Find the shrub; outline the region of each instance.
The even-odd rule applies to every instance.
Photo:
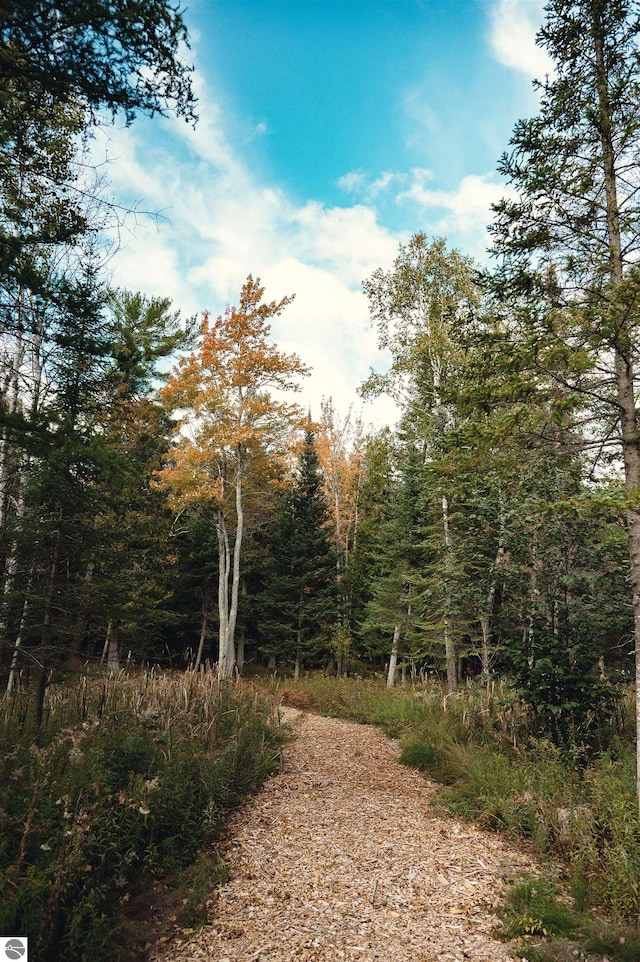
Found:
[[[125,958],[126,950],[113,935],[123,927],[128,899],[153,878],[190,863],[200,848],[217,840],[226,812],[278,765],[282,733],[270,723],[269,701],[219,685],[213,675],[149,673],[103,681],[83,681],[82,710],[74,715],[75,693],[67,688],[52,689],[38,745],[34,744],[26,717],[7,704],[2,718],[5,752],[0,761],[0,818],[4,824],[0,844],[0,931],[18,932],[31,938],[35,956],[43,962],[63,956],[69,960]]]
[[[419,770],[427,771],[433,767],[437,759],[437,754],[435,749],[431,744],[421,741],[414,741],[405,746],[401,754],[399,759],[401,763]]]

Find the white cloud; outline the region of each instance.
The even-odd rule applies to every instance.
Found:
[[[413,172],[412,181],[408,189],[398,196],[398,202],[415,204],[422,211],[428,222],[429,232],[454,238],[457,244],[478,259],[484,259],[490,240],[487,228],[492,218],[491,205],[498,202],[502,197],[509,196],[513,193],[495,174],[469,175],[463,178],[454,190],[442,190],[429,186],[431,178],[424,176],[424,172],[418,169]]]
[[[406,180],[406,175],[398,172],[384,171],[376,178],[372,178],[362,171],[352,171],[342,176],[337,182],[337,186],[345,192],[361,198],[368,203],[375,202],[381,195],[389,193],[394,186],[401,184]]]
[[[388,266],[397,252],[398,238],[379,224],[374,210],[368,206],[328,207],[313,200],[297,205],[279,188],[260,182],[226,136],[222,111],[199,91],[201,120],[195,131],[182,122],[173,120],[111,132],[110,152],[118,157],[111,172],[114,191],[129,202],[139,200],[143,208],[166,211],[157,222],[138,216],[136,228],[124,233],[124,245],[113,259],[114,284],[170,298],[187,315],[209,309],[216,315],[235,300],[248,273],[261,276],[269,299],[296,293],[296,299],[274,326],[274,336],[281,348],[298,353],[305,363],[313,366],[313,375],[306,380],[300,400],[319,414],[321,396],[332,396],[339,411],[345,411],[354,400],[356,389],[377,359],[376,338],[369,325],[366,299],[361,292],[361,281],[379,266]],[[378,404],[377,419],[391,417],[389,403]]]
[[[313,377],[305,387],[304,398],[314,417],[319,417],[321,398],[332,397],[343,414],[354,399],[354,388],[366,378],[377,355],[377,336],[370,326],[367,300],[361,291],[347,288],[331,271],[308,264],[294,257],[289,257],[270,267],[263,279],[276,298],[290,292],[292,284],[296,292],[295,300],[274,324],[274,335],[283,349],[300,353],[300,341],[304,342],[305,354],[302,359],[313,364]],[[364,419],[382,422],[397,418],[396,406],[387,399],[382,399],[371,409],[368,404],[364,411]],[[363,402],[355,401],[356,408]]]
[[[525,74],[531,78],[543,80],[546,74],[553,74],[553,64],[545,51],[536,45],[535,38],[538,30],[544,19],[544,0],[494,0],[490,13],[490,23],[489,42],[496,59],[505,66]]]
[[[349,172],[338,179],[337,186],[342,190],[348,193],[352,193],[356,194],[360,192],[367,183],[368,179],[366,175],[362,170]]]
[[[292,215],[292,222],[297,229],[296,250],[311,262],[326,265],[345,286],[359,288],[361,281],[377,267],[390,262],[397,252],[398,240],[391,233],[378,224],[376,214],[372,208],[359,205],[349,208],[335,207],[329,208],[315,201],[311,201]]]
[[[432,171],[419,167],[409,171],[385,171],[372,175],[360,169],[346,173],[337,183],[352,196],[352,204],[331,207],[312,199],[298,203],[276,185],[262,182],[229,138],[224,110],[199,89],[201,121],[195,130],[176,119],[111,132],[109,151],[117,160],[109,172],[118,195],[147,209],[164,211],[166,216],[156,222],[142,218],[114,259],[115,283],[152,294],[171,297],[176,307],[189,315],[207,309],[216,314],[235,301],[248,272],[261,276],[269,300],[295,293],[295,300],[274,326],[274,338],[283,349],[296,352],[313,370],[299,399],[318,413],[322,396],[332,396],[339,411],[344,412],[355,399],[355,390],[380,358],[360,282],[379,267],[389,268],[404,236],[381,225],[375,207],[376,202],[412,207],[429,233],[446,235],[462,249],[482,258],[488,243],[486,228],[491,216],[490,205],[507,192],[494,175],[469,175],[452,190],[439,189]],[[394,419],[396,409],[384,399],[372,410],[366,406],[364,418]],[[502,0],[495,6],[494,31],[498,33],[499,11],[513,6],[515,0]],[[254,135],[268,134],[266,124],[253,124]]]

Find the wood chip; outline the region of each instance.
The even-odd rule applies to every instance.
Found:
[[[260,793],[231,818],[228,851],[231,877],[210,905],[211,921],[184,946],[175,941],[158,949],[154,962],[290,962],[334,962],[339,959],[369,962],[429,962],[466,959],[475,962],[508,962],[515,958],[508,946],[489,936],[496,922],[494,910],[508,880],[521,873],[536,871],[532,860],[500,837],[434,813],[429,803],[437,787],[418,773],[397,763],[398,746],[375,728],[317,716],[303,716],[291,709],[284,709],[285,719],[295,722],[296,737],[288,748],[284,770],[269,781]]]

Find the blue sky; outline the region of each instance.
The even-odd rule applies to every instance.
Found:
[[[400,245],[418,230],[448,238],[450,244],[478,258],[485,258],[490,205],[506,191],[494,170],[516,120],[537,111],[531,80],[550,68],[533,39],[544,14],[539,0],[191,0],[185,16],[191,34],[200,120],[194,131],[181,120],[138,120],[129,130],[118,127],[101,132],[96,141],[97,156],[108,155],[111,190],[119,202],[137,207],[138,215],[128,218],[113,263],[115,284],[170,298],[186,315],[207,309],[217,314],[234,301],[248,272],[263,278],[269,299],[295,293],[295,302],[274,326],[274,338],[283,349],[294,350],[313,368],[300,399],[318,415],[321,396],[330,396],[344,415],[371,366],[383,367],[360,284],[377,267],[389,267]],[[364,419],[379,423],[392,416],[391,406],[382,402],[364,410]]]

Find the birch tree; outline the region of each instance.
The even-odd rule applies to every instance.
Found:
[[[461,315],[479,302],[480,296],[472,261],[455,250],[448,251],[444,239],[429,240],[420,232],[406,245],[402,245],[391,270],[379,269],[362,285],[370,303],[371,318],[377,326],[379,346],[391,352],[392,362],[388,371],[382,374],[372,374],[363,386],[364,396],[388,392],[404,406],[406,423],[411,425],[411,434],[427,459],[432,438],[452,428],[455,413],[447,402],[448,380],[455,375],[457,346],[451,335]],[[454,692],[457,684],[456,654],[452,621],[452,603],[447,591],[452,579],[446,574],[444,584],[442,633],[449,689]],[[440,494],[442,539],[446,573],[451,569],[453,548],[449,518],[449,490],[443,479]]]
[[[235,663],[235,637],[241,579],[241,561],[245,524],[245,491],[248,475],[270,450],[284,444],[292,430],[303,422],[301,408],[277,399],[272,392],[297,390],[296,378],[307,373],[307,369],[296,355],[283,353],[270,340],[270,320],[279,316],[293,298],[263,303],[264,289],[250,274],[241,291],[238,307],[229,307],[213,322],[204,314],[200,347],[181,361],[160,393],[165,405],[177,414],[177,435],[169,464],[160,472],[160,481],[170,489],[178,510],[206,501],[215,505],[218,555],[218,608],[219,630],[218,671],[221,678],[231,677]]]

